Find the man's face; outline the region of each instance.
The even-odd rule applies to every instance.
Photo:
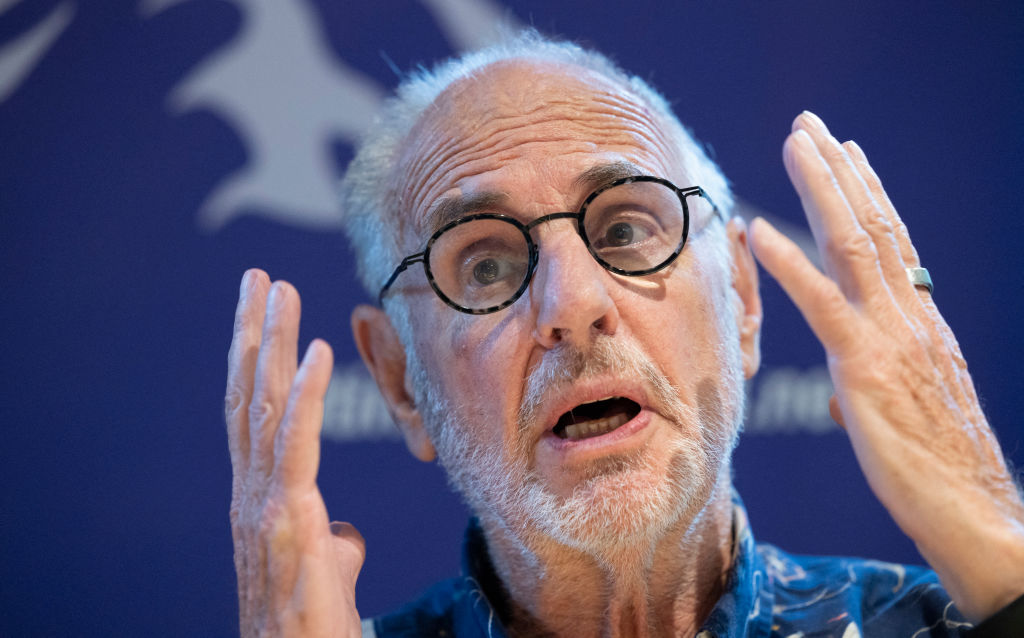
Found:
[[[528,292],[511,306],[491,315],[463,315],[440,302],[419,273],[400,282],[413,322],[413,372],[419,408],[444,466],[484,523],[498,523],[525,540],[539,534],[586,550],[635,539],[696,515],[724,479],[741,409],[742,383],[736,305],[722,230],[710,222],[710,208],[692,209],[691,234],[683,253],[666,269],[645,277],[624,277],[605,270],[591,257],[571,220],[559,218],[531,231],[541,255]],[[609,80],[577,67],[530,62],[508,62],[492,65],[476,77],[459,81],[442,94],[413,130],[398,168],[404,210],[409,211],[402,238],[409,253],[420,249],[437,224],[435,211],[498,212],[526,221],[557,211],[574,211],[592,190],[623,172],[640,172],[669,179],[680,186],[696,185],[682,170],[681,150],[642,101]],[[468,203],[487,201],[485,210]]]

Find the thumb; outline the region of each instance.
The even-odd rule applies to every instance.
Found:
[[[843,415],[842,414],[837,397],[834,393],[829,400],[829,411],[831,416],[838,425],[844,429],[846,429]]]
[[[335,521],[330,524],[332,536],[332,545],[334,549],[338,568],[344,581],[352,586],[353,590],[366,555],[365,540],[358,530],[351,523]]]

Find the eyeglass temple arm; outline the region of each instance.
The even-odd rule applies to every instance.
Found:
[[[688,188],[680,189],[684,196],[696,195],[705,199],[711,205],[716,216],[723,222],[727,221],[724,215],[711,198],[702,187],[698,186]]]
[[[378,305],[383,307],[383,297],[386,292],[401,273],[407,269],[411,264],[424,261],[425,252],[421,252],[405,257],[389,278],[382,288],[378,296]]]

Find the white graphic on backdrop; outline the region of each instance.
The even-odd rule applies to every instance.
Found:
[[[48,15],[32,27],[0,47],[0,104],[10,97],[28,77],[41,61],[70,23],[75,13],[75,5],[70,2],[63,2],[53,8]],[[18,2],[20,0],[0,0],[0,16]]]
[[[332,158],[331,143],[353,143],[366,129],[386,92],[375,80],[339,60],[332,50],[315,8],[308,1],[252,0],[231,0],[242,14],[242,26],[233,39],[198,65],[171,91],[169,109],[178,114],[201,108],[210,109],[231,125],[248,149],[247,165],[222,180],[199,208],[199,224],[207,230],[217,230],[239,214],[258,214],[285,223],[316,229],[340,227],[336,193],[337,171]],[[478,34],[493,38],[503,21],[498,6],[479,0],[432,0],[426,3],[457,48],[468,48],[487,43]],[[143,0],[139,8],[148,17],[188,0]]]
[[[768,368],[760,372],[755,378],[752,395],[749,399],[746,431],[756,433],[823,433],[834,431],[836,427],[829,413],[829,399],[834,391],[827,367],[823,365],[806,369],[788,366]]]
[[[323,436],[336,441],[354,441],[363,440],[400,439],[400,433],[390,416],[374,381],[362,364],[357,363],[336,367],[332,375],[324,405]]]
[[[234,0],[243,17],[239,31],[229,43],[197,65],[169,96],[169,107],[175,114],[203,108],[213,111],[233,127],[247,148],[248,160],[244,167],[223,179],[199,209],[199,223],[208,230],[216,230],[243,212],[262,215],[282,222],[313,228],[329,228],[339,226],[335,186],[337,175],[332,159],[331,142],[352,142],[369,123],[384,93],[372,79],[345,65],[333,55],[314,8],[306,2],[273,0]],[[148,17],[186,0],[145,0],[140,7]]]
[[[498,41],[511,29],[519,29],[522,25],[514,18],[509,10],[495,3],[484,0],[419,0],[430,11],[450,44],[459,50],[471,50],[485,47]]]

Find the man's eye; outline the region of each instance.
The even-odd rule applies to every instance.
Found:
[[[491,285],[499,279],[501,269],[499,263],[494,258],[489,258],[479,261],[473,268],[473,277],[478,284],[485,285]]]
[[[629,216],[619,215],[616,219],[611,219],[597,229],[597,234],[595,238],[595,246],[598,250],[633,249],[640,249],[647,245],[659,234],[657,229],[658,225],[657,221],[646,215],[634,215]]]
[[[605,245],[612,247],[619,247],[628,245],[633,242],[634,230],[632,226],[625,222],[618,222],[610,226],[605,233]]]

